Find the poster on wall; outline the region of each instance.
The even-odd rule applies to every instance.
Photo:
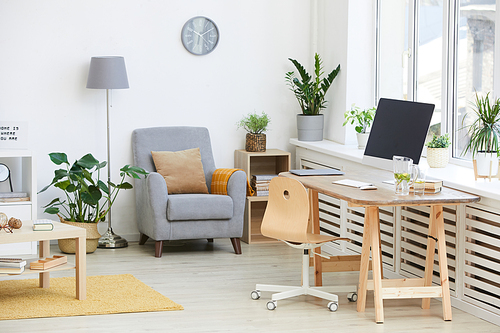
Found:
[[[0,121],[0,149],[20,149],[18,150],[28,149],[28,122],[22,121]]]

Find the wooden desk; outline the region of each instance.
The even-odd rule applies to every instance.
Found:
[[[393,185],[383,183],[383,181],[392,179],[392,173],[375,169],[371,172],[362,173],[350,172],[343,176],[331,176],[325,177],[319,176],[299,177],[286,172],[279,175],[296,179],[309,189],[313,230],[319,231],[318,192],[323,194],[347,201],[350,207],[365,207],[365,212],[358,293],[357,312],[365,312],[367,290],[374,290],[375,317],[376,323],[383,323],[384,319],[383,308],[383,299],[408,298],[422,298],[422,308],[427,310],[430,306],[430,297],[442,297],[444,321],[452,319],[447,263],[443,212],[443,205],[457,205],[463,203],[477,202],[481,199],[477,196],[447,188],[440,193],[417,196],[412,194],[405,196],[395,195]],[[382,259],[380,233],[379,208],[385,206],[431,206],[424,278],[408,279],[383,279]],[[333,184],[332,181],[346,178],[372,183],[378,190],[362,190],[355,188]],[[432,279],[435,248],[436,242],[438,246],[439,267],[441,286],[432,286]],[[321,285],[321,260],[314,256],[316,285]],[[373,280],[368,280],[370,249],[372,253]]]
[[[24,242],[39,241],[39,258],[45,258],[50,257],[50,240],[55,239],[75,238],[76,243],[75,250],[75,265],[66,264],[45,270],[31,270],[27,266],[22,274],[39,273],[39,286],[42,288],[50,288],[50,272],[59,270],[76,269],[76,298],[82,300],[86,300],[86,231],[85,229],[53,221],[54,227],[53,231],[32,231],[32,221],[23,221],[22,228],[13,230],[13,233],[7,233],[4,231],[0,230],[0,244],[6,244]],[[0,274],[0,276],[4,276],[8,274]]]

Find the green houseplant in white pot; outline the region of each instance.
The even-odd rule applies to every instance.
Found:
[[[266,152],[266,134],[263,133],[267,131],[267,127],[271,121],[268,115],[264,111],[260,116],[255,113],[251,113],[241,119],[237,124],[238,128],[242,128],[247,131],[246,138],[245,150],[251,152]]]
[[[89,153],[73,163],[69,164],[66,153],[50,153],[49,156],[52,162],[57,165],[62,165],[66,167],[55,170],[53,181],[37,193],[41,193],[53,186],[61,190],[63,198],[57,197],[44,207],[45,213],[57,215],[63,223],[85,228],[87,232],[86,252],[91,253],[96,250],[100,236],[97,230],[97,222],[104,221],[108,212],[115,201],[119,191],[123,189],[132,189],[132,185],[124,180],[126,176],[140,179],[140,175],[147,175],[147,171],[138,167],[126,165],[120,169],[120,183],[115,185],[112,181],[107,184],[100,180],[101,169],[108,165],[106,161],[100,162]],[[65,253],[75,253],[75,239],[63,239],[58,241],[61,251]]]
[[[350,110],[346,111],[344,114],[345,122],[344,120],[343,126],[349,123],[352,125],[355,125],[355,129],[357,136],[358,146],[359,150],[365,148],[369,135],[369,128],[373,122],[375,116],[376,108],[362,109],[358,107],[353,103]]]
[[[490,100],[488,92],[484,97],[480,97],[476,92],[476,99],[473,105],[473,112],[465,116],[462,123],[466,123],[469,116],[473,117],[472,123],[463,127],[468,129],[469,141],[462,154],[464,154],[469,151],[472,153],[472,157],[476,166],[475,168],[478,176],[495,176],[498,172],[498,157],[500,130],[500,99],[494,99]]]
[[[323,137],[324,116],[319,112],[326,107],[327,102],[325,98],[327,92],[340,70],[340,64],[326,76],[322,78],[324,73],[323,68],[322,61],[319,55],[315,53],[314,77],[311,76],[299,62],[293,59],[289,58],[297,70],[300,78],[296,77],[294,71],[287,72],[285,75],[285,80],[290,89],[294,94],[298,101],[303,114],[297,114],[298,141],[321,141]]]
[[[449,153],[448,149],[451,143],[448,133],[445,134],[440,136],[434,135],[432,140],[426,144],[427,148],[427,160],[429,167],[434,168],[445,168],[449,161]]]

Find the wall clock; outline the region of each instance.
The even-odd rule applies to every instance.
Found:
[[[219,32],[217,26],[211,19],[201,16],[190,18],[183,26],[181,34],[181,39],[186,50],[195,55],[206,55],[213,51],[217,46],[219,39]]]

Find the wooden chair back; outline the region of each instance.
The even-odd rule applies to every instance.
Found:
[[[270,181],[268,204],[262,221],[261,232],[264,236],[285,241],[301,243],[308,243],[308,239],[307,235],[308,231],[309,207],[308,193],[304,186],[298,181],[294,179],[282,177],[275,177]]]

